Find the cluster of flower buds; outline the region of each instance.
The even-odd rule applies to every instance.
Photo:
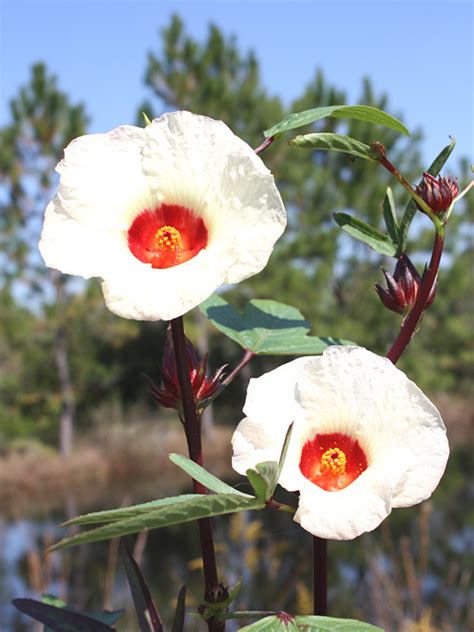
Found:
[[[403,315],[408,314],[412,308],[416,300],[421,282],[420,275],[406,254],[402,254],[398,260],[393,276],[385,270],[382,270],[386,280],[387,285],[387,289],[382,288],[379,284],[375,284],[375,289],[384,306],[390,310]],[[433,303],[435,296],[435,286],[433,286],[425,306],[425,310]]]
[[[456,179],[451,177],[440,177],[436,178],[425,171],[423,175],[423,181],[421,185],[416,187],[416,193],[422,198],[435,214],[440,215],[444,214],[450,207],[453,201],[456,197],[458,193],[458,185]]]
[[[206,374],[207,366],[207,353],[201,360],[196,350],[189,339],[185,337],[185,347],[188,366],[192,389],[197,409],[204,409],[210,402],[222,385],[225,366],[221,367],[210,379]],[[168,330],[166,342],[164,348],[162,367],[162,382],[161,387],[151,383],[151,391],[156,401],[164,407],[178,409],[180,408],[181,393],[179,384],[175,354],[171,331]]]

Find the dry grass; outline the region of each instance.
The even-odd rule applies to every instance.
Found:
[[[27,444],[12,450],[0,461],[0,503],[3,515],[26,517],[34,513],[61,510],[72,500],[86,511],[104,498],[108,498],[112,505],[121,503],[126,496],[149,499],[175,493],[189,484],[189,478],[168,460],[169,452],[188,453],[180,423],[136,424],[110,426],[78,443],[71,458],[66,461],[54,451],[36,443]],[[224,475],[230,468],[230,446],[231,428],[215,427],[205,449],[206,464],[216,475]]]

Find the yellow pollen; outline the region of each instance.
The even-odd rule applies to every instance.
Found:
[[[340,475],[345,474],[346,470],[346,466],[347,460],[345,453],[341,450],[336,447],[327,450],[322,454],[321,459],[320,472],[323,473],[327,472],[329,470],[332,474],[336,475]]]
[[[155,237],[155,242],[158,247],[166,249],[169,248],[180,248],[182,244],[182,240],[180,232],[172,226],[163,226],[156,232]]]

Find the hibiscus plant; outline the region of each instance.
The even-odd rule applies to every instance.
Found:
[[[381,203],[386,233],[347,213],[335,213],[334,220],[349,235],[396,262],[394,273],[384,271],[386,287],[375,286],[383,305],[402,316],[401,326],[384,358],[351,342],[326,335],[309,335],[310,326],[298,309],[272,300],[252,299],[241,314],[223,298],[219,288],[239,282],[263,270],[286,225],[286,212],[275,182],[259,154],[287,133],[327,117],[350,118],[385,126],[408,135],[402,122],[371,106],[333,106],[291,114],[265,132],[263,144],[253,150],[222,122],[183,111],[166,114],[142,127],[123,126],[108,133],[83,136],[70,143],[57,170],[60,175],[59,189],[47,208],[39,249],[48,267],[86,278],[100,277],[107,307],[121,318],[171,321],[163,356],[162,383],[150,385],[158,405],[176,410],[185,433],[190,456],[172,454],[169,459],[193,478],[194,493],[83,515],[65,524],[86,527],[50,547],[56,550],[188,522],[198,522],[205,586],[197,614],[212,632],[222,631],[232,618],[250,632],[290,629],[364,631],[380,629],[366,622],[329,618],[327,604],[327,540],[349,540],[378,527],[393,508],[411,506],[429,498],[443,475],[449,451],[445,427],[438,411],[421,390],[395,365],[419,328],[424,311],[433,303],[447,224],[459,194],[456,179],[438,176],[455,144],[445,147],[414,188],[388,159],[383,145],[333,133],[309,133],[289,138],[291,147],[343,152],[353,160],[366,160],[389,171],[410,196],[403,215],[397,211],[390,188]],[[218,577],[211,517],[245,511],[284,511],[313,536],[314,615],[285,614],[273,603],[268,611],[236,611],[233,605],[239,586],[228,587],[225,577]],[[292,360],[250,382],[243,412],[232,439],[234,470],[248,479],[248,493],[225,483],[204,468],[200,418],[204,409],[223,393],[237,374],[257,355],[292,356]],[[184,332],[183,315],[196,307],[223,333],[243,348],[242,360],[235,368],[223,368],[213,375],[207,374],[207,358],[200,358]],[[44,602],[16,599],[16,607],[53,630],[112,630],[122,611],[86,614],[48,597]],[[137,563],[122,543],[121,552],[142,632],[157,632],[165,629]],[[420,275],[407,253],[410,224],[418,210],[432,223],[434,235],[431,259]],[[180,632],[185,626],[185,588],[179,592],[172,631]],[[273,496],[278,485],[290,492],[285,503]]]

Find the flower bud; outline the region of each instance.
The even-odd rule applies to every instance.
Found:
[[[387,285],[387,289],[382,288],[379,284],[375,284],[375,289],[379,297],[386,308],[400,314],[405,315],[410,312],[416,300],[421,282],[420,275],[407,255],[401,255],[397,262],[393,276],[385,270],[382,270],[386,280]],[[432,304],[435,297],[435,286],[433,286],[425,306],[425,310]]]
[[[458,185],[456,179],[451,177],[445,178],[438,175],[438,179],[426,172],[423,175],[423,181],[421,185],[416,187],[416,192],[437,215],[445,213],[450,207],[454,199],[458,193]]]
[[[190,341],[186,336],[185,341],[185,350],[193,395],[198,409],[204,409],[221,386],[223,379],[224,365],[212,377],[208,378],[206,374],[207,364],[207,354],[200,360],[196,350]],[[165,407],[179,409],[181,395],[173,342],[170,328],[168,330],[164,350],[162,366],[162,383],[159,387],[152,383],[150,385],[153,396],[158,403]]]

